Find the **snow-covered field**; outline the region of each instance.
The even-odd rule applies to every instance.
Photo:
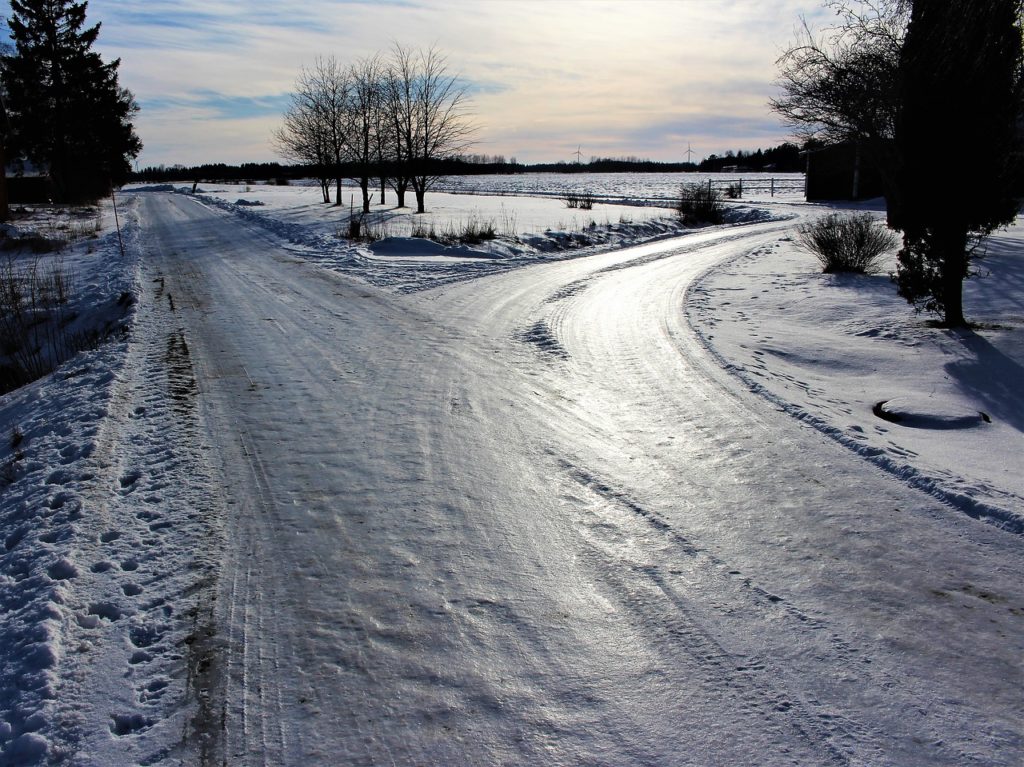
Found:
[[[427,213],[418,216],[411,207],[396,209],[394,193],[388,189],[386,204],[380,204],[377,190],[370,214],[362,218],[364,231],[373,234],[372,242],[354,243],[348,239],[350,217],[361,217],[358,187],[343,187],[343,206],[324,205],[319,188],[312,184],[283,187],[264,185],[201,185],[195,197],[203,203],[233,213],[284,240],[289,250],[302,258],[391,290],[410,292],[519,267],[550,258],[575,257],[602,250],[683,234],[687,231],[670,208],[599,203],[590,211],[569,208],[558,196],[483,196],[432,192],[427,195]],[[411,235],[418,229],[439,233],[460,232],[471,225],[491,225],[500,237],[472,245],[435,243]],[[740,223],[764,219],[769,215],[761,208],[744,203],[729,204],[728,221]],[[189,192],[192,185],[180,185],[170,188]],[[407,202],[415,204],[410,191]]]
[[[758,201],[802,201],[804,196],[804,175],[797,173],[766,173],[751,173],[537,173],[498,175],[454,176],[443,179],[439,186],[441,190],[466,194],[559,197],[572,192],[589,192],[599,200],[609,202],[625,202],[631,204],[671,206],[683,184],[706,184],[710,181],[713,189],[723,192],[730,186],[742,186],[744,199]]]
[[[993,275],[968,286],[967,313],[981,325],[971,333],[938,330],[896,298],[886,277],[823,276],[792,241],[790,227],[817,207],[782,203],[737,206],[732,225],[688,232],[656,208],[606,204],[575,212],[553,198],[432,193],[424,218],[377,205],[371,220],[388,238],[355,245],[343,238],[349,210],[324,207],[316,187],[222,187],[193,196],[141,190],[123,195],[126,258],[111,230],[64,253],[80,287],[78,314],[110,314],[110,303],[131,292],[130,333],[67,362],[52,375],[0,398],[0,589],[0,764],[209,764],[470,763],[1019,765],[1024,634],[1022,333],[1024,221],[993,238],[985,265]],[[414,224],[461,227],[472,217],[496,221],[501,239],[448,250],[405,236]]]

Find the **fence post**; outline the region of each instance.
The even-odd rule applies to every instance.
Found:
[[[742,200],[743,194],[743,179],[741,178],[739,179],[738,198]]]
[[[712,194],[712,181],[709,177],[708,182],[708,197],[710,198]]]
[[[125,251],[120,226],[116,200],[113,186],[111,186],[111,196],[115,221],[118,237],[119,247],[122,259],[125,258]]]
[[[769,196],[774,197],[775,180],[773,177],[770,179],[771,185],[771,192]]]

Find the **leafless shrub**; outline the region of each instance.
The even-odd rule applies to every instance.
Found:
[[[416,221],[411,229],[410,236],[414,238],[427,239],[437,241],[438,237],[434,224],[432,222],[428,224],[421,221]]]
[[[682,184],[680,191],[680,195],[677,202],[677,210],[686,225],[709,224],[721,224],[724,216],[724,206],[719,192],[713,189],[707,184]]]
[[[386,219],[377,220],[364,215],[358,215],[349,220],[347,239],[372,243],[387,238],[391,236],[390,227]],[[344,236],[339,232],[339,237]]]
[[[498,226],[495,219],[482,219],[472,215],[467,221],[459,223],[450,223],[438,230],[433,222],[429,223],[416,222],[411,230],[410,237],[426,239],[448,245],[473,245],[498,238]],[[515,226],[514,217],[510,218],[506,217],[504,225],[512,231]]]
[[[497,224],[492,218],[486,220],[471,216],[465,223],[457,224],[449,224],[441,234],[439,241],[449,244],[455,244],[474,245],[497,238]]]
[[[817,258],[822,265],[824,274],[842,272],[869,274],[877,272],[881,257],[898,244],[897,236],[882,223],[867,213],[832,213],[798,226],[797,241]]]
[[[593,193],[589,191],[577,192],[571,191],[566,193],[563,197],[566,207],[573,209],[591,210],[595,202],[595,198]]]

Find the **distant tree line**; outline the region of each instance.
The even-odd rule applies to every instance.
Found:
[[[526,164],[517,162],[515,157],[507,159],[502,155],[465,154],[452,158],[432,160],[428,166],[433,175],[444,176],[531,173],[601,173],[624,172],[643,173],[700,172],[720,172],[723,167],[737,165],[749,172],[800,172],[803,168],[799,147],[788,143],[766,150],[728,152],[720,157],[713,155],[700,163],[680,162],[662,162],[634,157],[618,158],[591,158],[588,163],[563,162]],[[176,165],[147,167],[132,175],[134,181],[154,183],[189,180],[256,182],[284,182],[307,178],[319,178],[330,174],[327,166],[275,163],[217,164],[193,166]],[[370,178],[386,177],[399,169],[386,163],[371,162],[367,167],[358,162],[343,162],[340,166],[342,178],[356,178],[368,167]]]
[[[702,172],[720,172],[726,168],[734,168],[741,171],[763,172],[767,171],[780,172],[801,172],[806,165],[801,157],[801,146],[788,142],[766,150],[758,149],[752,152],[742,150],[728,151],[722,156],[712,154],[698,165],[697,169]]]

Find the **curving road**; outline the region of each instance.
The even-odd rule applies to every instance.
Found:
[[[1004,593],[1023,574],[1018,540],[935,504],[753,396],[714,363],[686,323],[685,294],[704,271],[734,255],[769,246],[786,233],[778,222],[716,231],[577,260],[548,263],[406,296],[393,295],[296,260],[265,235],[181,195],[141,195],[152,279],[160,278],[183,325],[199,391],[197,403],[223,477],[225,526],[219,593],[203,644],[197,744],[209,764],[881,765],[1014,764],[1020,756],[1020,591]],[[996,600],[958,598],[966,585]]]

